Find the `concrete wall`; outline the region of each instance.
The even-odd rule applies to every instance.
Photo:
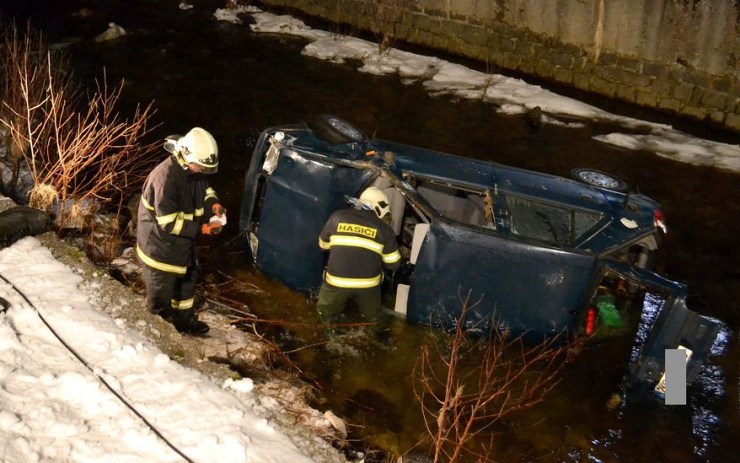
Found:
[[[391,35],[398,39],[475,59],[493,66],[533,75],[613,98],[715,124],[740,132],[740,97],[738,61],[740,57],[740,1],[734,0],[261,0],[263,5],[290,7],[309,15],[375,32],[379,37]]]

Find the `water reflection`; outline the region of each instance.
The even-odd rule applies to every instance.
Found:
[[[723,420],[716,411],[721,410],[720,404],[727,399],[725,368],[717,362],[727,358],[727,351],[730,345],[731,331],[725,326],[720,332],[711,349],[712,360],[699,374],[696,380],[695,395],[690,405],[692,410],[692,424],[693,434],[700,440],[695,447],[696,456],[709,459],[712,449],[722,444],[715,439],[720,429],[728,423],[732,423],[734,418],[728,416],[729,420]]]
[[[635,337],[635,343],[634,348],[630,356],[630,362],[634,362],[638,357],[640,352],[640,348],[645,344],[652,329],[654,324],[663,308],[666,300],[658,295],[647,292],[644,297],[640,322]]]

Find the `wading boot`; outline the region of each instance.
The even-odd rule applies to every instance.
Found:
[[[173,311],[173,310],[169,308],[164,308],[166,309],[152,310],[150,308],[150,312],[154,315],[158,315],[166,321],[172,323]]]
[[[185,310],[176,310],[172,320],[173,324],[179,333],[197,336],[204,336],[210,329],[207,324],[197,319],[197,317],[192,309]]]

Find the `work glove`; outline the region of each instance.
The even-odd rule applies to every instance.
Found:
[[[219,203],[215,203],[212,207],[212,213],[218,217],[220,217],[226,213],[226,209],[221,205]]]
[[[201,230],[202,234],[207,235],[215,235],[219,234],[222,230],[222,225],[217,222],[210,222],[202,225]]]
[[[212,211],[214,215],[210,218],[208,226],[209,226],[209,230],[207,231],[205,225],[202,229],[204,234],[216,234],[220,233],[222,227],[226,225],[227,221],[226,214],[226,209],[222,207],[219,203],[215,203],[212,207]],[[218,231],[215,229],[218,228]]]

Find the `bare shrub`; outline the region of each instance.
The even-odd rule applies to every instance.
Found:
[[[13,136],[12,130],[5,131],[3,143],[8,149],[5,161],[11,172],[11,179],[6,183],[5,194],[14,197],[21,175],[21,168],[25,166],[27,153],[33,155],[34,146],[30,146],[27,139],[32,137],[45,139],[50,136],[49,127],[44,120],[33,121],[31,117],[37,108],[41,108],[46,100],[47,76],[51,72],[59,91],[67,95],[67,99],[72,99],[75,94],[69,75],[62,71],[68,67],[68,57],[62,52],[55,52],[52,57],[40,33],[27,26],[26,31],[19,31],[14,23],[7,24],[0,21],[0,99],[3,103],[0,107],[0,121],[5,128],[13,127],[24,132],[24,137]],[[55,66],[47,69],[47,59],[54,60]],[[23,121],[35,123],[30,126]]]
[[[557,377],[568,351],[567,346],[561,346],[556,336],[529,347],[522,337],[510,337],[508,332],[492,328],[488,339],[474,338],[464,328],[466,318],[477,303],[470,305],[469,294],[462,302],[462,309],[455,331],[441,337],[433,337],[423,346],[413,373],[414,393],[420,403],[435,462],[492,461],[490,453],[494,440],[494,426],[505,417],[541,402],[548,391],[557,384]]]
[[[28,196],[31,206],[54,212],[60,230],[73,223],[76,228],[96,211],[122,204],[122,197],[130,195],[143,181],[150,164],[147,156],[156,149],[157,143],[142,144],[141,140],[154,129],[147,122],[154,112],[151,102],[146,108],[138,106],[130,119],[123,118],[115,109],[123,86],[108,87],[104,77],[91,95],[86,95],[73,84],[65,56],[50,51],[40,34],[30,28],[21,36],[14,25],[3,27],[0,53],[2,57],[3,103],[0,109],[0,123],[7,129],[10,140],[12,169],[17,172],[24,162],[34,182]]]
[[[372,4],[372,30],[375,34],[377,38],[380,54],[386,54],[393,46],[398,36],[398,27],[402,22],[404,16],[416,2],[415,0],[374,0]]]
[[[344,19],[347,10],[346,6],[342,0],[334,0],[326,6],[328,15],[327,19],[329,23],[329,30],[334,40],[336,40],[342,37],[351,37],[356,35],[358,30],[357,25],[357,20],[352,20],[348,21]]]

